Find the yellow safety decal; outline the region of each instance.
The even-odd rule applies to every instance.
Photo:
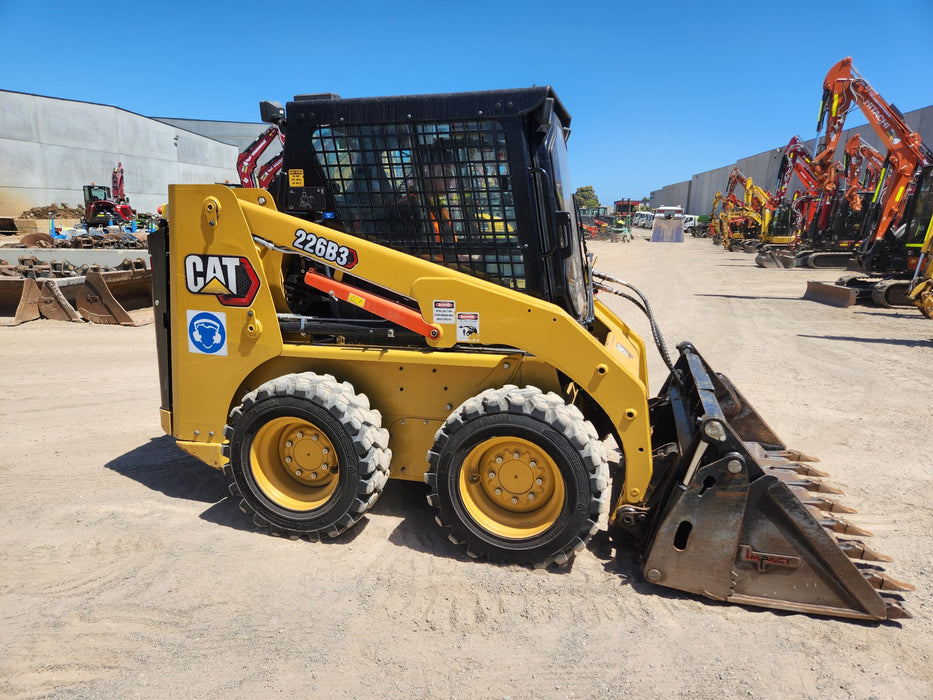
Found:
[[[838,101],[838,94],[834,94],[833,99],[832,112],[831,116],[835,118],[835,117],[837,113]]]
[[[895,203],[899,202],[903,194],[904,190],[904,186],[901,186],[899,189],[895,198]]]
[[[348,298],[348,302],[358,306],[361,308],[365,307],[366,300],[362,297],[359,296],[353,293],[349,293]]]
[[[882,168],[876,189],[873,196],[873,203],[877,201],[882,185],[884,182],[886,174],[886,167]]]
[[[304,187],[304,173],[302,169],[288,169],[289,185],[291,187]]]

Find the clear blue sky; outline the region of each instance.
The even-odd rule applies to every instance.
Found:
[[[774,2],[593,0],[582,4],[535,0],[477,0],[453,3],[381,0],[242,2],[81,2],[0,0],[0,89],[113,105],[146,116],[259,122],[258,101],[268,99],[285,102],[297,93],[332,92],[348,97],[489,89],[551,84],[573,117],[570,151],[573,186],[592,185],[603,204],[622,197],[640,198],[661,187],[785,143],[793,134],[814,137],[823,77],[834,63],[847,55],[874,88],[904,112],[933,104],[933,0],[817,2],[792,0]],[[848,125],[865,123],[860,114],[853,114]]]

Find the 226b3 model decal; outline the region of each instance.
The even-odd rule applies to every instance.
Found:
[[[247,257],[237,256],[199,255],[192,254],[185,257],[185,273],[187,290],[192,293],[214,295],[224,306],[245,307],[251,304],[260,287],[260,280]]]
[[[306,231],[302,229],[296,229],[294,247],[328,262],[334,263],[346,269],[352,269],[358,262],[358,256],[355,250],[346,246],[342,246],[335,242]]]

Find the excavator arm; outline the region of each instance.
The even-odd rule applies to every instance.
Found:
[[[259,135],[237,158],[237,168],[241,185],[245,187],[266,187],[281,168],[282,159],[281,155],[271,161],[260,169],[258,178],[256,172],[259,158],[270,146],[277,139],[284,145],[284,136],[277,124],[273,124]]]
[[[875,201],[880,201],[881,207],[876,226],[865,239],[865,244],[869,245],[882,239],[890,227],[903,214],[908,186],[918,168],[924,161],[925,155],[919,134],[910,129],[897,109],[883,99],[853,67],[851,58],[847,57],[835,64],[826,75],[817,129],[821,132],[825,120],[826,136],[824,148],[813,160],[813,169],[825,189],[830,186],[834,155],[849,111],[855,105],[861,110],[887,150],[887,157],[875,195]]]

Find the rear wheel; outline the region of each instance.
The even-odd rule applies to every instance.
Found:
[[[367,397],[356,394],[349,383],[338,383],[332,376],[303,373],[283,376],[264,384],[244,397],[241,405],[232,410],[224,433],[230,442],[226,448],[230,463],[223,469],[233,480],[231,494],[242,497],[241,509],[252,514],[257,525],[268,527],[273,534],[314,539],[337,536],[355,524],[375,503],[387,480],[391,454],[387,447],[389,434],[381,426],[381,414],[370,408]]]
[[[451,541],[465,545],[471,558],[485,556],[494,561],[524,564],[541,567],[566,564],[586,543],[597,528],[597,522],[609,503],[609,472],[605,451],[595,429],[575,406],[565,404],[559,396],[531,387],[508,386],[486,391],[462,404],[448,419],[436,435],[425,480],[433,488],[428,501],[438,509],[438,522],[448,530]]]

